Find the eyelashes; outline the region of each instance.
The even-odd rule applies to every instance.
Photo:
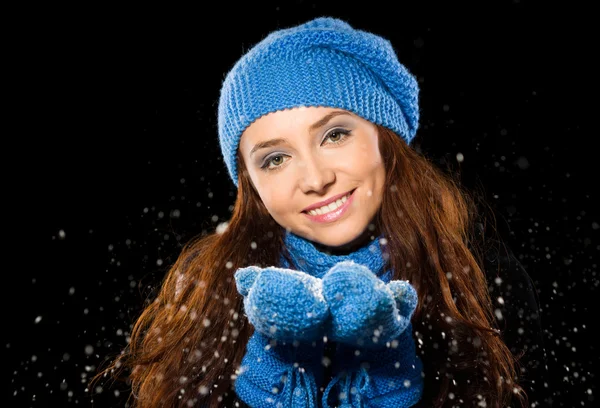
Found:
[[[351,132],[348,130],[340,128],[337,128],[330,131],[324,139],[324,141],[331,138],[332,136],[341,135],[340,139],[336,141],[332,141],[331,144],[337,145],[345,143],[350,136]],[[261,167],[262,170],[269,172],[273,171],[277,171],[281,166],[282,162],[274,167],[269,167],[275,158],[286,156],[280,153],[267,157]]]

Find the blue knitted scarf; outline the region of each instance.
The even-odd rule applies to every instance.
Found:
[[[388,264],[385,252],[386,246],[380,242],[385,242],[383,233],[370,242],[365,244],[358,249],[345,255],[335,255],[320,251],[312,242],[291,232],[286,231],[284,238],[284,242],[289,253],[295,265],[290,265],[282,254],[281,261],[282,267],[299,270],[321,279],[325,273],[336,264],[343,261],[353,261],[367,267],[387,284],[390,280],[392,275],[391,270],[385,269]]]
[[[370,403],[376,406],[410,407],[420,399],[423,385],[419,374],[422,367],[421,362],[416,355],[415,345],[411,337],[413,324],[409,324],[407,330],[398,340],[398,349],[385,348],[378,351],[363,351],[362,355],[376,368],[368,374],[364,368],[342,375],[338,375],[327,385],[323,395],[322,407],[328,407],[329,395],[344,395],[341,406],[350,408],[363,407],[365,403],[360,397],[352,396],[353,390],[359,389],[364,390],[367,397],[371,396]],[[383,234],[364,244],[354,251],[344,255],[335,255],[320,251],[312,242],[286,230],[284,241],[287,249],[295,265],[291,266],[282,255],[281,260],[283,267],[300,270],[320,279],[327,271],[339,262],[350,260],[367,267],[384,282],[389,283],[393,271],[389,268],[387,246]],[[335,357],[338,361],[339,367],[346,367],[355,357],[353,348],[339,345]],[[400,371],[394,363],[400,363],[404,367],[412,367],[412,370],[404,368]],[[399,357],[398,350],[405,350]]]
[[[338,406],[348,408],[361,408],[365,406],[390,406],[402,408],[414,406],[422,394],[421,362],[417,356],[412,334],[411,323],[395,341],[398,347],[375,350],[361,349],[360,355],[355,354],[357,347],[333,342],[332,367],[334,376],[328,384],[323,383],[323,369],[319,355],[323,348],[323,342],[316,348],[310,348],[280,346],[272,348],[269,337],[255,331],[247,346],[247,353],[242,363],[246,370],[236,382],[236,393],[253,407],[266,408],[278,405],[309,408]],[[338,262],[349,261],[365,266],[387,285],[390,281],[393,272],[389,267],[386,243],[382,234],[345,255],[335,255],[319,250],[314,243],[287,230],[284,237],[285,249],[280,258],[281,267],[301,271],[321,280]],[[272,392],[273,387],[279,387],[281,375],[286,376],[286,384],[282,391]],[[324,386],[321,404],[316,399],[318,386]],[[295,361],[306,370],[298,370],[289,361]],[[292,266],[284,255],[285,250],[290,255]],[[367,361],[370,368],[366,369],[359,361]]]

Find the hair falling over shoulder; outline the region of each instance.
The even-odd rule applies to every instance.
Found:
[[[477,241],[473,226],[478,219],[477,203],[450,174],[442,171],[387,128],[379,127],[379,144],[387,174],[387,183],[381,208],[374,220],[388,241],[389,261],[394,271],[393,279],[411,280],[419,295],[419,305],[412,318],[418,353],[424,364],[425,390],[418,407],[449,407],[461,402],[466,406],[484,401],[487,407],[503,407],[516,403],[526,407],[527,397],[518,382],[517,361],[502,340],[497,330],[482,264],[482,243]],[[279,264],[285,230],[272,219],[252,186],[243,161],[238,152],[239,186],[232,216],[225,231],[197,237],[187,243],[165,277],[156,298],[148,304],[135,321],[128,346],[92,378],[90,385],[107,378],[126,382],[131,389],[128,401],[132,408],[177,407],[242,407],[246,406],[235,394],[233,386],[247,343],[253,331],[244,314],[242,298],[237,292],[233,275],[238,268],[253,265],[264,267]]]

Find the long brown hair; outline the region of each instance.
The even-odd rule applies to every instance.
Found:
[[[410,147],[392,131],[378,125],[380,151],[383,157],[387,176],[382,205],[373,222],[387,239],[394,279],[409,279],[419,293],[419,305],[412,318],[417,351],[424,364],[425,393],[417,406],[432,407],[450,407],[462,401],[467,405],[485,401],[487,407],[503,407],[515,401],[526,407],[528,397],[518,383],[518,362],[504,343],[497,329],[483,268],[483,241],[479,240],[474,227],[482,219],[477,198],[461,186],[456,175],[438,168],[423,154]],[[271,218],[250,180],[238,149],[239,186],[232,216],[225,229],[191,239],[184,247],[163,281],[158,295],[141,313],[134,325],[128,346],[92,378],[90,385],[105,377],[125,380],[131,387],[130,401],[133,408],[206,406],[211,407],[247,406],[235,395],[233,385],[249,338],[254,331],[244,315],[242,297],[237,292],[233,276],[235,269],[250,265],[268,266],[279,264],[285,230]]]

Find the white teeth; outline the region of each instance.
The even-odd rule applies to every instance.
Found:
[[[342,204],[346,202],[350,194],[348,194],[342,198],[335,201],[326,206],[321,207],[317,209],[308,211],[309,214],[314,216],[315,215],[322,215],[329,212],[333,211],[340,207]]]

